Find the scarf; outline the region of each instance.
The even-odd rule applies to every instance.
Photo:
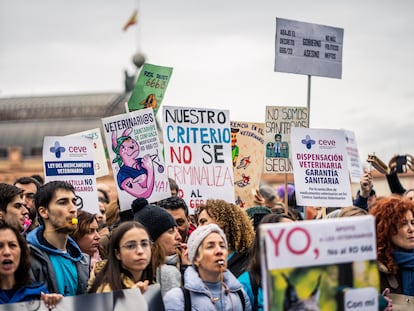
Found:
[[[394,258],[398,266],[401,275],[402,283],[402,288],[403,294],[407,295],[414,296],[414,250],[406,251],[395,250],[393,253]]]

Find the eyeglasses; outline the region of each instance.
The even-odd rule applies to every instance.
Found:
[[[124,248],[130,252],[135,252],[138,248],[138,246],[140,246],[142,250],[146,250],[152,246],[152,242],[149,240],[143,240],[138,243],[134,241],[132,242],[128,242],[120,247]]]

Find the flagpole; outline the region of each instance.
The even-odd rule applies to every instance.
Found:
[[[136,38],[137,42],[136,41],[137,47],[137,52],[140,53],[142,52],[141,41],[141,22],[140,18],[142,15],[140,11],[140,0],[136,0],[136,4],[137,16]]]

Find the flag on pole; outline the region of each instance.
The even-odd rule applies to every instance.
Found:
[[[134,11],[131,16],[128,20],[123,27],[123,31],[125,31],[131,26],[137,23],[137,18],[138,10],[134,10]]]

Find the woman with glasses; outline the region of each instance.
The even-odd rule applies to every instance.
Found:
[[[151,259],[151,248],[152,244],[148,232],[144,226],[138,222],[134,221],[126,221],[118,226],[113,232],[110,241],[109,248],[108,259],[104,261],[104,266],[91,281],[91,285],[88,291],[90,293],[100,293],[132,288],[139,288],[143,294],[153,282],[151,267],[150,263]]]

